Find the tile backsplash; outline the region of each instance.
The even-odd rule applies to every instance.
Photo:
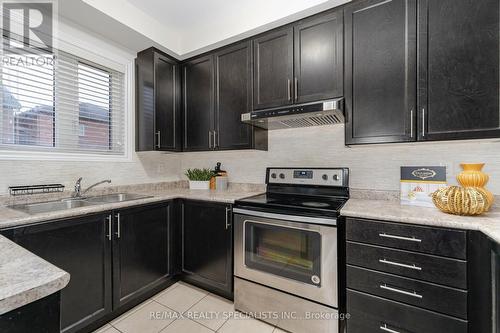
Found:
[[[487,164],[483,170],[491,176],[487,187],[495,194],[500,194],[500,140],[480,141],[432,142],[404,144],[389,144],[346,147],[344,143],[344,125],[326,126],[269,131],[269,148],[268,152],[254,151],[240,151],[184,153],[181,160],[181,170],[191,167],[210,167],[218,161],[222,161],[222,168],[228,171],[230,182],[241,182],[260,183],[264,182],[265,168],[269,166],[327,167],[334,166],[351,168],[350,187],[357,189],[371,189],[391,191],[400,191],[400,165],[441,165],[447,167],[447,179],[450,184],[456,184],[455,175],[461,171],[459,164],[463,162],[483,162]]]
[[[213,167],[217,161],[222,162],[222,168],[228,171],[230,182],[264,184],[265,168],[269,166],[328,167],[349,167],[351,172],[350,185],[353,189],[371,189],[387,191],[399,191],[400,165],[442,165],[447,167],[448,183],[456,184],[455,175],[461,171],[460,162],[486,162],[484,171],[490,175],[489,189],[495,194],[500,195],[500,140],[413,143],[409,144],[388,144],[344,147],[344,125],[327,126],[269,131],[269,151],[235,151],[172,153],[150,152],[134,154],[133,160],[129,162],[79,162],[57,161],[24,161],[0,160],[0,194],[6,193],[8,186],[41,183],[63,183],[70,190],[79,176],[84,177],[83,187],[103,179],[112,179],[112,185],[140,184],[185,179],[184,172],[187,168],[200,167]]]

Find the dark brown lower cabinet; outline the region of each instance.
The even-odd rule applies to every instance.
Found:
[[[184,280],[225,297],[233,298],[233,259],[231,206],[226,204],[186,200],[182,204],[182,271]]]
[[[104,213],[16,228],[2,231],[4,235],[23,247],[69,273],[71,282],[61,291],[60,313],[61,321],[61,332],[67,333],[80,332],[89,332],[171,284],[176,281],[171,273],[170,257],[172,242],[171,201],[162,203],[146,205]]]
[[[1,315],[0,316],[0,332],[11,333],[33,333],[35,327],[37,333],[60,333],[60,292],[57,292],[43,298]]]
[[[349,333],[401,332],[422,333],[442,333],[446,332],[461,333],[467,333],[467,321],[455,318],[401,303],[392,301],[352,290],[347,290],[347,312],[351,315],[347,325],[347,329]]]
[[[145,292],[165,282],[170,276],[169,250],[170,238],[169,229],[170,203],[150,206],[142,206],[118,211],[114,213],[115,230],[113,240],[113,306],[117,308],[139,297]]]
[[[77,218],[18,228],[13,230],[12,238],[16,243],[53,264],[69,273],[70,277],[69,283],[61,292],[61,332],[74,332],[101,318],[112,311],[111,294],[111,243],[108,238],[109,226],[108,214],[99,214]]]

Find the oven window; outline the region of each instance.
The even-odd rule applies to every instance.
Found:
[[[256,223],[247,221],[245,225],[245,265],[250,268],[284,277],[316,286],[321,286],[320,274],[321,270],[320,264],[321,260],[321,237],[319,233],[311,231],[266,224]]]

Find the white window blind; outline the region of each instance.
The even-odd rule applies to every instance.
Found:
[[[74,153],[117,155],[125,154],[124,140],[125,134],[124,74],[99,65],[65,52],[59,51],[50,54],[39,52],[32,48],[28,50],[24,49],[19,51],[2,53],[1,73],[0,78],[2,107],[0,117],[0,149],[17,150],[48,151]]]

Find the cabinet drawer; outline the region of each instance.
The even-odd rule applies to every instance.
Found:
[[[346,228],[346,236],[348,240],[414,251],[462,259],[466,259],[466,231],[435,228],[376,221],[359,219],[348,218]]]
[[[401,250],[393,249],[370,245],[351,242],[347,241],[346,249],[347,263],[354,265],[413,278],[445,285],[462,289],[466,289],[466,261],[451,259]]]
[[[416,333],[442,333],[446,332],[461,333],[467,333],[467,321],[453,318],[448,316],[396,302],[369,295],[351,290],[347,290],[347,311],[350,315],[350,319],[347,322],[347,333],[369,333],[374,332],[381,333],[385,332]]]
[[[467,318],[467,292],[453,288],[438,285],[407,278],[348,265],[347,268],[347,287],[354,290],[361,291],[378,296],[401,302],[465,319]]]

